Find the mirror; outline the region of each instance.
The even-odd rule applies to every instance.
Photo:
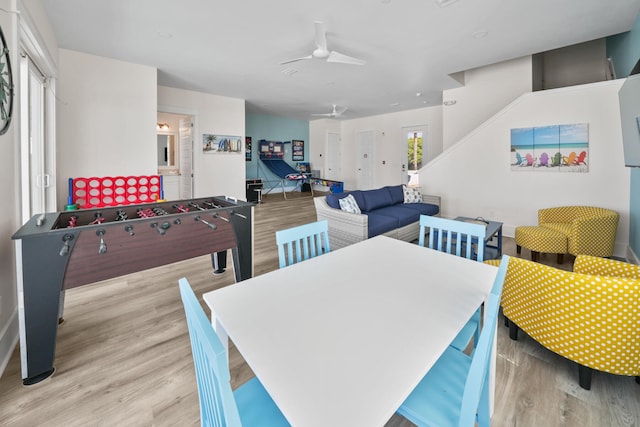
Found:
[[[157,134],[157,162],[159,169],[177,169],[175,136],[174,134]]]

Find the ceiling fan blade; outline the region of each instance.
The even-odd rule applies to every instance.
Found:
[[[327,51],[326,32],[325,28],[324,23],[320,21],[315,21],[315,36],[314,40],[317,48],[323,51]]]
[[[328,117],[332,117],[335,115],[332,113],[319,113],[315,114],[310,114],[313,116],[321,116]]]
[[[339,53],[335,51],[331,51],[329,57],[327,58],[327,62],[331,62],[348,64],[353,65],[365,65],[366,61]]]
[[[280,62],[280,65],[282,65],[286,64],[303,60],[306,60],[313,59],[313,57],[312,55],[308,55],[308,56],[292,59],[287,60]]]
[[[334,115],[339,116],[343,114],[349,108],[345,107],[337,107],[339,108],[334,108]]]

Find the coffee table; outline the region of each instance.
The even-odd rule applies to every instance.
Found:
[[[498,250],[497,257],[502,257],[502,229],[503,223],[501,222],[486,220],[482,218],[474,218],[462,216],[458,216],[453,220],[483,224],[487,225],[487,231],[485,239],[485,248],[490,248]],[[492,244],[492,240],[495,236],[496,240],[496,244]]]

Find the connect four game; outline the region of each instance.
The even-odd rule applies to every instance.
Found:
[[[81,209],[155,202],[162,199],[162,176],[152,175],[150,176],[133,176],[69,178],[69,205],[75,205]]]

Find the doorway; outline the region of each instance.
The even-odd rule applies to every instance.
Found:
[[[340,134],[336,133],[327,133],[326,157],[324,178],[332,180],[341,180],[340,157]]]
[[[374,136],[374,131],[360,131],[357,135],[357,163],[356,178],[357,188],[364,190],[373,188],[373,158]]]
[[[21,190],[20,213],[23,224],[34,215],[57,210],[55,178],[55,129],[54,125],[55,109],[55,102],[53,94],[55,90],[55,82],[51,77],[53,68],[50,62],[42,55],[34,52],[43,52],[34,48],[36,41],[21,38],[21,47],[19,59],[20,86],[19,91],[16,95],[20,97],[20,119],[19,123],[20,141],[20,174]],[[20,32],[23,37],[25,32]]]
[[[427,125],[419,125],[417,126],[403,127],[401,131],[401,183],[411,186],[419,187],[419,171],[430,159],[427,158],[427,144],[426,140],[427,132]]]
[[[172,112],[157,111],[157,162],[158,172],[162,177],[164,198],[168,200],[189,199],[193,197],[193,136],[194,116]]]

